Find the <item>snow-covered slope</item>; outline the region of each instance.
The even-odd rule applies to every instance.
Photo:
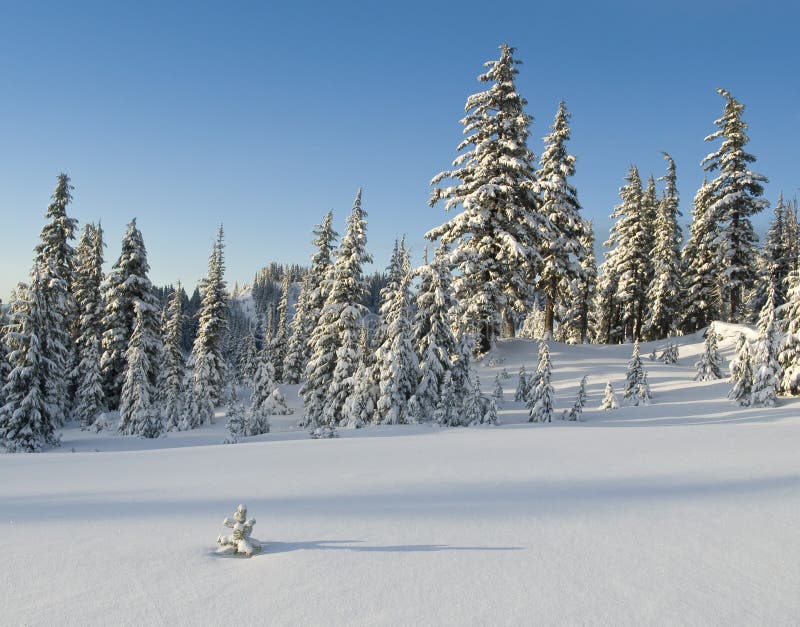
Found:
[[[672,366],[646,361],[655,404],[609,412],[596,411],[607,379],[620,391],[631,346],[551,346],[558,410],[569,408],[583,374],[590,375],[586,422],[527,425],[521,406],[507,401],[500,412],[501,426],[450,430],[431,427],[379,427],[343,432],[338,440],[312,440],[292,426],[298,416],[274,417],[272,434],[221,447],[224,420],[191,433],[172,434],[155,442],[67,429],[62,449],[40,455],[0,455],[0,519],[4,527],[0,581],[3,624],[269,624],[274,625],[519,624],[799,624],[800,615],[800,402],[786,399],[775,409],[741,409],[726,402],[727,382],[694,383],[692,364],[703,348],[699,337],[681,338],[681,364]],[[215,537],[226,531],[220,522],[241,502],[258,521],[252,535],[265,543],[265,553],[249,559],[215,556]],[[519,366],[535,367],[535,342],[516,340],[501,343],[484,361],[481,373],[487,391],[496,372],[507,368],[506,399],[512,398]],[[721,345],[730,353],[735,333]]]

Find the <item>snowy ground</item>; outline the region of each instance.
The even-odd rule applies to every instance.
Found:
[[[800,401],[782,400],[778,409],[744,410],[726,402],[727,382],[694,383],[692,365],[702,347],[697,337],[682,338],[680,366],[667,366],[645,360],[656,401],[651,407],[623,408],[614,412],[586,411],[584,423],[525,424],[521,407],[507,400],[495,428],[382,427],[343,432],[338,440],[312,440],[292,426],[297,416],[273,420],[273,434],[222,447],[224,418],[213,426],[152,441],[66,429],[61,449],[38,455],[0,455],[0,523],[4,527],[0,573],[0,624],[77,624],[466,625],[577,624],[798,625],[800,612]],[[607,378],[620,390],[631,347],[552,346],[558,410],[571,406],[581,375],[590,375],[589,407],[597,407]],[[242,501],[257,519],[254,536],[266,543],[266,552],[249,560],[214,555],[215,537],[227,531],[220,523]],[[512,399],[520,364],[535,368],[535,345],[527,340],[504,341],[481,369],[485,391],[498,371],[507,367],[506,398]],[[732,338],[722,344],[730,355]]]

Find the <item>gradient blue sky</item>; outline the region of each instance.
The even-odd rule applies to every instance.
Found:
[[[573,113],[571,151],[578,156],[576,183],[586,214],[595,220],[599,239],[606,238],[611,210],[629,163],[637,163],[644,176],[663,173],[662,149],[671,152],[677,163],[684,221],[703,175],[698,162],[714,147],[703,142],[724,105],[714,88],[724,86],[745,104],[756,168],[771,179],[766,192],[773,203],[780,189],[791,198],[799,187],[800,104],[798,28],[800,11],[796,2],[732,2],[461,2],[333,3],[1,2],[0,7],[0,255],[0,295],[5,299],[15,282],[25,280],[56,175],[62,170],[71,175],[75,189],[71,214],[83,222],[101,219],[107,236],[107,261],[115,260],[126,222],[136,215],[149,250],[153,281],[162,284],[180,279],[191,286],[204,274],[217,223],[225,223],[229,280],[249,281],[257,269],[272,260],[305,263],[310,253],[309,230],[331,208],[340,232],[358,186],[363,186],[370,248],[378,265],[385,265],[394,237],[405,232],[417,256],[424,245],[423,232],[447,218],[442,209],[427,207],[429,180],[455,158],[465,97],[481,88],[475,78],[503,40],[516,47],[523,62],[518,84],[533,117],[531,147],[537,155],[561,97]],[[768,214],[755,222],[763,232]]]

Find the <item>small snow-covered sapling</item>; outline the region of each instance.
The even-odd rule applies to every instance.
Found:
[[[247,519],[247,508],[240,504],[234,513],[230,518],[226,517],[223,521],[223,525],[234,530],[231,535],[224,536],[220,535],[217,539],[218,548],[217,553],[241,554],[249,557],[263,548],[256,540],[250,538],[256,519]]]

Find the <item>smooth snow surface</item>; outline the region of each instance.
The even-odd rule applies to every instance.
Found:
[[[654,396],[652,406],[598,410],[607,379],[621,390],[632,345],[568,347],[551,342],[556,417],[573,402],[582,375],[590,375],[583,423],[527,424],[524,404],[512,402],[520,364],[535,370],[536,342],[525,340],[502,341],[480,368],[484,392],[489,393],[496,373],[508,369],[498,427],[442,429],[426,425],[339,429],[340,438],[313,440],[292,426],[300,415],[272,417],[273,433],[222,446],[225,422],[152,441],[66,429],[62,448],[42,454],[0,455],[0,522],[3,526],[0,616],[2,624],[451,625],[709,625],[797,625],[800,613],[800,401],[781,399],[777,408],[743,409],[726,401],[728,382],[694,382],[694,363],[703,349],[702,336],[681,337],[678,366],[643,360]],[[265,550],[250,559],[215,555],[221,520],[241,502],[258,521],[254,534]],[[729,359],[736,332],[720,344]],[[297,385],[284,388],[295,407]],[[650,343],[641,345],[643,356],[653,351]]]

